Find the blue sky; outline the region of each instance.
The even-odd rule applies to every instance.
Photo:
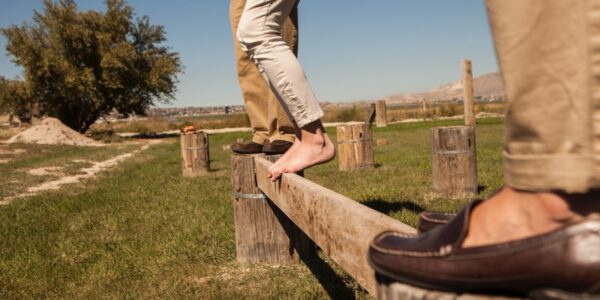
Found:
[[[460,79],[460,62],[464,57],[472,60],[475,75],[496,71],[497,67],[483,0],[301,0],[300,5],[300,60],[319,100],[337,102],[375,99],[398,93],[425,91],[437,86]],[[180,54],[186,72],[180,76],[179,90],[176,101],[169,106],[217,106],[243,103],[236,76],[232,36],[228,18],[229,0],[128,0],[138,15],[149,15],[151,23],[164,25],[167,33],[167,45]],[[41,10],[42,0],[3,0],[0,16],[0,28],[30,20],[34,9]],[[0,36],[0,75],[11,77],[19,75],[22,71],[13,65],[5,50],[5,39]],[[103,0],[77,0],[80,9],[104,10]]]

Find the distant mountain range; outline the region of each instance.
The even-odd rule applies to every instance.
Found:
[[[462,100],[463,96],[463,87],[461,81],[456,81],[433,89],[427,92],[416,93],[412,93],[393,95],[385,98],[388,105],[400,104],[417,103],[421,102],[424,99],[435,101]],[[474,96],[476,97],[476,101],[487,101],[500,100],[505,97],[505,92],[503,83],[499,73],[495,72],[482,75],[474,78]]]

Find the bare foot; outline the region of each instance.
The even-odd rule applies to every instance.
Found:
[[[466,248],[506,242],[530,237],[548,232],[568,224],[582,220],[588,213],[600,212],[597,193],[579,194],[564,194],[548,192],[540,193],[519,191],[506,187],[474,209],[471,216],[467,235],[462,245]]]
[[[297,140],[299,142],[294,149],[290,149],[289,154],[279,160],[269,171],[269,175],[272,181],[276,180],[284,173],[295,173],[315,165],[327,162],[334,158],[335,154],[335,148],[331,140],[326,134],[320,120],[302,127],[301,130],[301,137]]]

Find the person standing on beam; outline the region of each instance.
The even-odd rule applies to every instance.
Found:
[[[276,180],[284,173],[294,173],[315,165],[329,161],[335,156],[335,148],[331,140],[326,133],[321,120],[323,112],[299,62],[291,49],[282,36],[282,28],[297,4],[297,0],[247,0],[237,28],[237,38],[241,48],[255,63],[258,69],[294,123],[296,130],[296,139],[291,148],[275,163],[269,168],[269,175],[272,180]]]

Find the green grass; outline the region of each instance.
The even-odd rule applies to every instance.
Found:
[[[9,205],[0,207],[0,299],[31,298],[125,298],[280,299],[327,299],[331,294],[343,298],[368,298],[356,283],[323,257],[331,265],[323,264],[313,269],[316,276],[304,265],[276,267],[244,266],[236,264],[229,162],[229,153],[221,147],[241,137],[251,139],[248,133],[211,135],[211,166],[214,171],[209,176],[191,179],[181,177],[178,140],[171,139],[152,147],[108,172],[101,173],[98,177],[52,192],[15,201]],[[435,198],[430,194],[431,172],[428,127],[450,125],[458,122],[447,121],[395,125],[374,130],[374,139],[387,138],[391,144],[384,146],[375,146],[376,169],[339,173],[336,161],[306,171],[306,177],[409,224],[415,225],[418,212],[424,209],[457,210],[467,201]],[[481,196],[485,196],[502,185],[502,125],[500,119],[478,120],[477,136],[479,180],[484,189]],[[42,165],[50,161],[72,160],[68,152],[88,157],[87,148],[66,149],[58,147],[41,156],[34,155],[21,163],[29,167]],[[330,134],[335,137],[335,130],[330,129]]]

